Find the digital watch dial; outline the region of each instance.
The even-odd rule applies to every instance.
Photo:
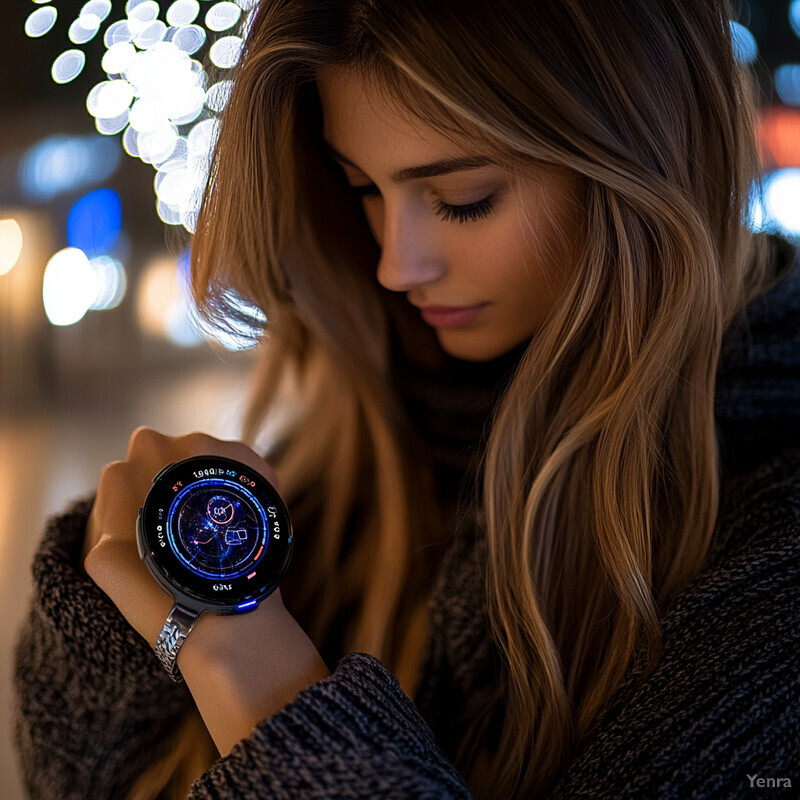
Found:
[[[252,610],[280,584],[291,559],[293,540],[288,510],[275,489],[263,476],[240,462],[217,456],[198,456],[171,464],[157,475],[140,511],[137,532],[140,555],[158,582],[179,601],[192,608],[230,614]]]

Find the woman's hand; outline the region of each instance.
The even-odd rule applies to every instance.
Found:
[[[179,652],[178,665],[220,753],[225,755],[236,742],[248,735],[256,724],[289,703],[301,689],[330,675],[316,648],[284,606],[278,588],[252,612],[226,617],[203,613]],[[157,584],[139,555],[136,542],[136,519],[155,475],[167,464],[196,455],[218,455],[241,461],[256,470],[277,487],[277,477],[262,458],[242,442],[220,440],[201,433],[172,437],[141,426],[131,434],[126,459],[108,464],[101,473],[97,494],[88,522],[82,561],[86,573],[110,598],[130,624],[154,647],[174,600]]]
[[[169,463],[199,455],[217,455],[236,459],[250,466],[277,487],[277,478],[267,464],[250,448],[241,442],[220,440],[201,433],[179,436],[166,436],[146,427],[141,427],[132,432],[125,460],[110,463],[102,470],[95,501],[88,520],[83,563],[86,572],[114,602],[131,624],[153,647],[171,608],[171,598],[153,579],[139,555],[136,542],[136,523],[138,512],[151,486],[153,477]],[[282,604],[278,589],[265,602],[272,601],[272,605]]]

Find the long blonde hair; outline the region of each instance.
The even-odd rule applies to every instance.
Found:
[[[461,145],[481,149],[516,171],[547,165],[575,176],[582,188],[582,235],[561,301],[534,336],[493,412],[475,508],[486,537],[486,608],[500,666],[495,683],[466,703],[460,746],[451,756],[477,798],[538,797],[559,777],[581,740],[600,723],[635,660],[645,676],[661,658],[661,617],[676,595],[703,569],[717,522],[720,474],[713,401],[722,334],[749,300],[772,284],[764,240],[745,225],[750,193],[760,174],[754,124],[757,97],[752,73],[734,59],[728,21],[735,16],[727,0],[554,0],[536,3],[490,0],[262,0],[255,16],[223,119],[191,252],[195,302],[209,320],[223,326],[238,318],[256,324],[236,299],[245,297],[266,315],[265,335],[244,437],[253,443],[266,423],[276,428],[268,455],[294,516],[298,545],[297,583],[288,578],[283,599],[320,648],[337,620],[345,627],[342,649],[371,652],[383,660],[410,694],[424,641],[428,593],[436,565],[425,561],[424,543],[438,536],[442,521],[430,465],[420,464],[410,423],[392,387],[392,330],[423,351],[434,340],[410,320],[408,308],[374,279],[378,250],[358,204],[321,148],[321,110],[314,80],[321,67],[354,66],[381,91]]]

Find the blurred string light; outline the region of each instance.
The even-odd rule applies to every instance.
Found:
[[[208,58],[218,71],[232,70],[239,61],[257,0],[224,0],[207,5],[204,14],[198,0],[174,0],[170,3],[151,0],[129,0],[124,6],[125,18],[110,20],[112,0],[88,0],[69,26],[69,40],[79,46],[96,37],[105,23],[109,22],[103,33],[104,52],[100,63],[108,78],[91,88],[85,103],[99,133],[109,136],[121,134],[125,152],[153,166],[156,171],[154,183],[157,214],[168,225],[180,225],[193,233],[217,132],[217,119],[227,103],[232,82],[226,78],[212,85],[203,65],[192,56],[208,44]],[[73,80],[84,68],[85,58],[82,50],[70,48],[56,58],[52,68],[53,79],[60,84]],[[42,36],[54,26],[56,8],[41,6],[29,14],[24,27],[29,36]]]
[[[71,81],[80,74],[85,64],[85,56],[82,50],[74,49],[70,49],[60,54],[53,63],[51,70],[51,76],[54,82],[61,84],[67,83]]]
[[[736,59],[739,63],[749,63],[755,60],[758,54],[758,49],[756,41],[753,35],[745,26],[738,22],[731,20],[730,25],[731,36],[734,54]]]
[[[51,6],[46,6],[34,10],[27,18],[25,24],[25,33],[30,37],[34,38],[42,36],[49,32],[53,27],[57,19],[57,9]]]
[[[57,135],[38,142],[23,155],[19,168],[18,176],[21,189],[28,200],[36,202],[47,201],[60,194],[105,181],[116,171],[121,159],[121,154],[113,141],[96,134],[80,137]]]
[[[65,326],[74,324],[82,319],[89,310],[109,309],[117,306],[125,294],[127,283],[124,267],[119,261],[109,256],[97,256],[90,259],[84,251],[75,247],[67,247],[54,254],[46,265],[43,282],[42,295],[45,312],[52,325]]]
[[[21,228],[16,220],[12,219],[4,219],[0,221],[0,276],[7,274],[14,267],[18,260],[22,250],[23,240]]]

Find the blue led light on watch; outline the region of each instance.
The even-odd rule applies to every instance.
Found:
[[[253,607],[257,605],[257,600],[253,600],[241,604],[236,607],[241,610],[248,608]]]

